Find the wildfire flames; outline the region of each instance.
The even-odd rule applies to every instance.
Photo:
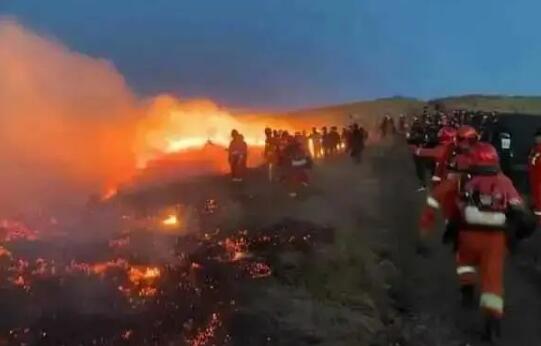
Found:
[[[291,125],[285,119],[258,114],[258,116],[236,115],[208,100],[185,100],[166,94],[142,100],[137,98],[127,86],[122,76],[111,63],[71,51],[56,41],[39,36],[11,20],[0,18],[0,102],[4,110],[0,113],[0,160],[4,163],[0,174],[0,188],[9,199],[0,199],[0,211],[16,214],[22,209],[42,207],[71,200],[76,196],[84,199],[99,190],[103,200],[114,196],[119,185],[129,183],[137,176],[144,175],[143,170],[166,166],[174,160],[179,167],[175,172],[175,179],[199,173],[223,173],[227,165],[225,148],[229,142],[231,129],[236,129],[243,134],[248,144],[253,148],[261,147],[264,143],[263,129],[267,126],[291,129]],[[249,166],[261,163],[261,152],[256,150],[249,155]],[[208,144],[219,147],[215,152],[200,151]]]
[[[162,221],[162,223],[163,225],[168,226],[175,226],[179,224],[179,221],[177,215],[172,214],[168,216]]]
[[[262,150],[265,144],[264,129],[268,126],[291,129],[291,125],[285,121],[263,115],[256,118],[247,116],[235,116],[208,100],[194,100],[182,101],[170,96],[165,95],[154,98],[145,109],[145,117],[138,121],[135,149],[138,172],[137,182],[141,184],[149,180],[163,181],[198,175],[217,173],[223,174],[229,170],[226,149],[230,143],[232,129],[236,129],[242,134],[249,147],[248,166],[254,167],[263,163]]]
[[[233,127],[242,133],[251,148],[248,165],[261,164],[261,147],[264,143],[263,129],[267,126],[292,130],[292,126],[283,119],[235,115],[207,100],[180,100],[172,96],[162,95],[146,100],[137,99],[111,63],[71,51],[57,42],[37,35],[10,20],[0,19],[0,104],[4,107],[0,115],[0,191],[0,275],[0,304],[5,322],[0,325],[0,344],[37,345],[113,345],[132,342],[138,345],[174,344],[182,342],[195,346],[229,343],[228,316],[235,313],[239,283],[273,276],[273,269],[268,250],[287,247],[303,250],[311,247],[313,227],[298,225],[261,230],[217,230],[197,232],[191,229],[190,219],[182,208],[137,218],[130,214],[117,220],[121,227],[107,239],[97,239],[83,245],[77,243],[59,227],[64,219],[49,218],[42,228],[9,217],[29,212],[41,215],[46,208],[65,211],[75,205],[87,205],[89,213],[115,203],[100,203],[121,195],[126,185],[180,178],[205,173],[223,173],[227,167],[227,146]],[[215,200],[208,200],[197,215],[212,218],[220,204]],[[88,199],[96,190],[102,193]]]

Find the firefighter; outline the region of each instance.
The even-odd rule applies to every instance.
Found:
[[[284,150],[284,155],[286,167],[285,178],[289,191],[289,196],[293,198],[297,197],[300,188],[308,186],[308,178],[307,169],[311,167],[311,159],[308,152],[304,149],[302,144],[296,138],[292,136],[288,138],[288,143]]]
[[[457,129],[457,149],[459,153],[466,153],[472,149],[479,141],[479,135],[476,129],[471,126],[467,125],[463,125]]]
[[[228,149],[229,155],[228,160],[230,165],[232,180],[234,182],[242,182],[246,169],[248,150],[246,142],[245,143],[244,138],[237,130],[233,129],[231,133],[231,141]]]
[[[266,127],[265,132],[265,141],[264,156],[267,162],[271,161],[275,150],[274,142],[273,133],[272,129]]]
[[[405,135],[407,133],[408,127],[406,116],[404,114],[400,114],[399,116],[398,123],[398,131],[401,135]]]
[[[534,138],[534,145],[531,150],[529,154],[528,163],[528,170],[530,190],[530,194],[534,213],[537,217],[541,219],[541,127],[536,132]]]
[[[457,131],[451,127],[442,127],[438,133],[438,145],[433,148],[416,148],[415,155],[419,157],[428,159],[433,161],[435,165],[432,181],[434,185],[438,184],[446,178],[447,173],[448,161],[455,146]]]
[[[361,162],[365,144],[365,135],[363,131],[356,122],[352,127],[352,129],[349,135],[349,141],[348,148],[350,155],[355,163],[358,164]]]
[[[351,137],[351,133],[353,129],[353,127],[349,128],[343,126],[340,138],[341,145],[340,145],[344,152],[348,152],[350,151]]]
[[[278,142],[277,144],[278,139],[277,132],[270,129],[271,128],[265,128],[265,143],[264,156],[267,167],[268,179],[271,183],[274,179],[276,166],[278,159]]]
[[[341,140],[340,135],[336,126],[332,126],[329,135],[329,141],[330,151],[331,155],[336,155],[339,149],[340,144]]]
[[[330,134],[326,126],[322,127],[322,140],[323,156],[326,158],[330,156],[331,154],[331,139]]]
[[[437,200],[429,198],[427,202],[433,209],[448,208],[442,212],[457,228],[457,274],[461,289],[463,304],[470,307],[474,301],[475,286],[479,282],[481,294],[479,304],[485,320],[483,338],[490,341],[500,336],[500,322],[504,313],[503,280],[506,247],[511,239],[519,239],[529,236],[534,228],[528,220],[528,213],[511,180],[501,173],[497,151],[491,144],[479,143],[471,150],[470,157],[469,178],[461,188],[456,183],[447,194],[447,201],[456,201],[453,203],[439,204]],[[428,221],[421,229],[421,244],[433,225]]]
[[[315,159],[320,158],[323,156],[322,147],[322,137],[320,133],[318,131],[316,127],[312,127],[312,132],[309,137],[309,138],[312,144],[312,157]]]
[[[394,123],[390,115],[385,115],[381,122],[380,129],[382,138],[386,138],[388,134],[390,134],[396,132],[396,128],[394,127]]]
[[[468,154],[472,147],[478,143],[479,136],[476,130],[471,127],[466,125],[458,128],[456,138],[456,144],[450,154],[448,158],[447,166],[447,170],[451,172],[462,171],[464,166],[464,161],[468,161]]]
[[[309,136],[307,134],[306,130],[303,130],[301,133],[301,139],[304,150],[309,154],[310,152]]]
[[[418,191],[424,191],[426,188],[426,172],[424,163],[423,159],[419,157],[414,154],[416,148],[423,146],[425,138],[425,129],[422,121],[419,117],[414,117],[411,126],[409,130],[406,134],[406,138],[408,145],[412,148],[413,158],[415,166],[416,175],[418,179],[420,185]]]

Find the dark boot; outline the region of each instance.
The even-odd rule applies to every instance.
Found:
[[[501,319],[489,316],[487,316],[485,320],[485,322],[483,334],[482,339],[483,341],[492,343],[496,341],[501,338]]]
[[[464,308],[471,309],[475,308],[476,303],[475,294],[475,289],[474,285],[465,285],[461,287],[461,293],[462,305]]]

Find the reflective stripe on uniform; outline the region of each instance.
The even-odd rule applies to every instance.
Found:
[[[432,176],[432,181],[435,182],[440,182],[442,181],[441,177],[437,176]]]
[[[457,269],[457,273],[458,275],[471,274],[469,273],[475,274],[477,271],[475,267],[473,266],[458,266]]]
[[[509,201],[509,203],[510,205],[515,206],[520,206],[522,204],[522,200],[519,198],[514,198]]]
[[[480,304],[481,308],[483,308],[491,310],[496,312],[501,313],[503,312],[504,302],[503,298],[501,296],[491,293],[482,293],[480,299]]]
[[[297,167],[303,166],[307,164],[307,160],[305,159],[302,159],[298,160],[292,160],[292,166]]]
[[[440,207],[440,205],[438,201],[433,197],[432,196],[428,196],[426,201],[428,206],[435,209],[439,209]]]

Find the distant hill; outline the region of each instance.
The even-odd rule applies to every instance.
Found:
[[[485,95],[464,95],[466,96],[448,97],[429,101],[431,105],[438,104],[442,105],[446,109],[464,109],[490,111],[495,111],[501,113],[509,113],[530,114],[541,115],[541,96],[507,96],[497,95],[493,96]]]
[[[300,110],[293,111],[279,114],[290,119],[297,119],[300,121],[305,121],[309,119],[315,123],[322,124],[336,125],[340,126],[346,124],[356,121],[360,122],[366,125],[370,125],[375,121],[387,114],[394,116],[401,114],[417,114],[421,112],[426,103],[423,101],[411,98],[395,97],[337,105],[333,105],[324,107]]]
[[[386,114],[396,117],[400,114],[412,115],[421,113],[426,105],[433,107],[437,105],[447,110],[458,109],[493,111],[501,113],[531,115],[541,115],[541,96],[465,95],[435,99],[428,101],[403,97],[394,97],[314,108],[304,109],[281,113],[273,115],[280,117],[286,117],[291,124],[307,127],[306,123],[317,125],[334,125],[341,126],[356,121],[368,126],[374,125]]]

